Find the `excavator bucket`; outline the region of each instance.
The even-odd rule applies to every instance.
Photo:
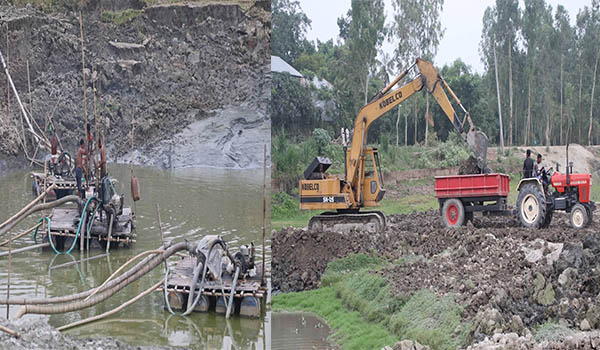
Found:
[[[473,151],[477,160],[479,168],[485,173],[489,171],[489,169],[487,166],[487,157],[488,139],[486,134],[479,130],[472,130],[467,133],[467,137],[466,141]]]

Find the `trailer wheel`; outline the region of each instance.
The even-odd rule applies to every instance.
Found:
[[[457,199],[453,198],[445,201],[442,209],[442,218],[444,223],[446,227],[451,228],[455,227],[460,226],[464,223],[465,219],[465,212],[464,207],[461,201]]]
[[[577,229],[585,227],[588,223],[588,212],[584,206],[582,204],[578,203],[573,206],[571,210],[570,221],[570,223],[572,227]]]
[[[546,220],[547,209],[543,193],[540,190],[538,186],[532,183],[524,185],[519,192],[517,200],[517,214],[522,225],[531,228],[542,228]]]

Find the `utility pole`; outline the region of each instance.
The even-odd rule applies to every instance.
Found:
[[[500,144],[502,153],[504,153],[503,124],[502,122],[501,105],[499,86],[498,71],[497,58],[496,54],[495,41],[494,43],[493,51],[494,55],[494,59],[495,73],[497,91],[498,111],[499,116],[500,138]]]

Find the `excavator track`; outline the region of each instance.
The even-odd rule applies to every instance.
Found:
[[[325,212],[319,215],[314,216],[310,219],[308,227],[310,230],[323,231],[332,231],[346,233],[355,230],[367,231],[371,233],[375,233],[382,232],[386,226],[386,222],[385,215],[379,211],[365,211],[363,212],[350,213],[330,212]]]

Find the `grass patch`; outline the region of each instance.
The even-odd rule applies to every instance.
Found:
[[[463,308],[456,304],[452,296],[446,296],[442,298],[437,298],[430,290],[425,290],[415,293],[398,312],[392,316],[390,327],[395,334],[402,335],[402,337],[415,340],[422,344],[428,345],[435,349],[441,349],[448,350],[455,349],[459,346],[464,344],[468,333],[470,329],[470,324],[466,324],[461,323]]]
[[[108,23],[113,23],[119,25],[126,23],[136,18],[144,11],[141,10],[128,9],[121,11],[102,11],[102,21]]]
[[[545,340],[548,341],[559,341],[574,333],[573,331],[567,327],[560,324],[554,320],[549,320],[544,323],[536,326],[534,332],[534,339],[539,343]]]
[[[333,331],[332,340],[346,349],[379,349],[386,345],[392,345],[397,341],[403,339],[412,339],[436,349],[454,349],[463,344],[470,329],[470,324],[461,322],[463,308],[455,303],[452,296],[439,298],[426,289],[411,296],[397,296],[392,293],[391,287],[386,278],[368,271],[381,268],[388,263],[375,255],[363,254],[355,254],[330,262],[322,280],[321,289],[296,293],[287,293],[276,295],[273,300],[274,310],[306,311],[313,312],[325,319]]]

